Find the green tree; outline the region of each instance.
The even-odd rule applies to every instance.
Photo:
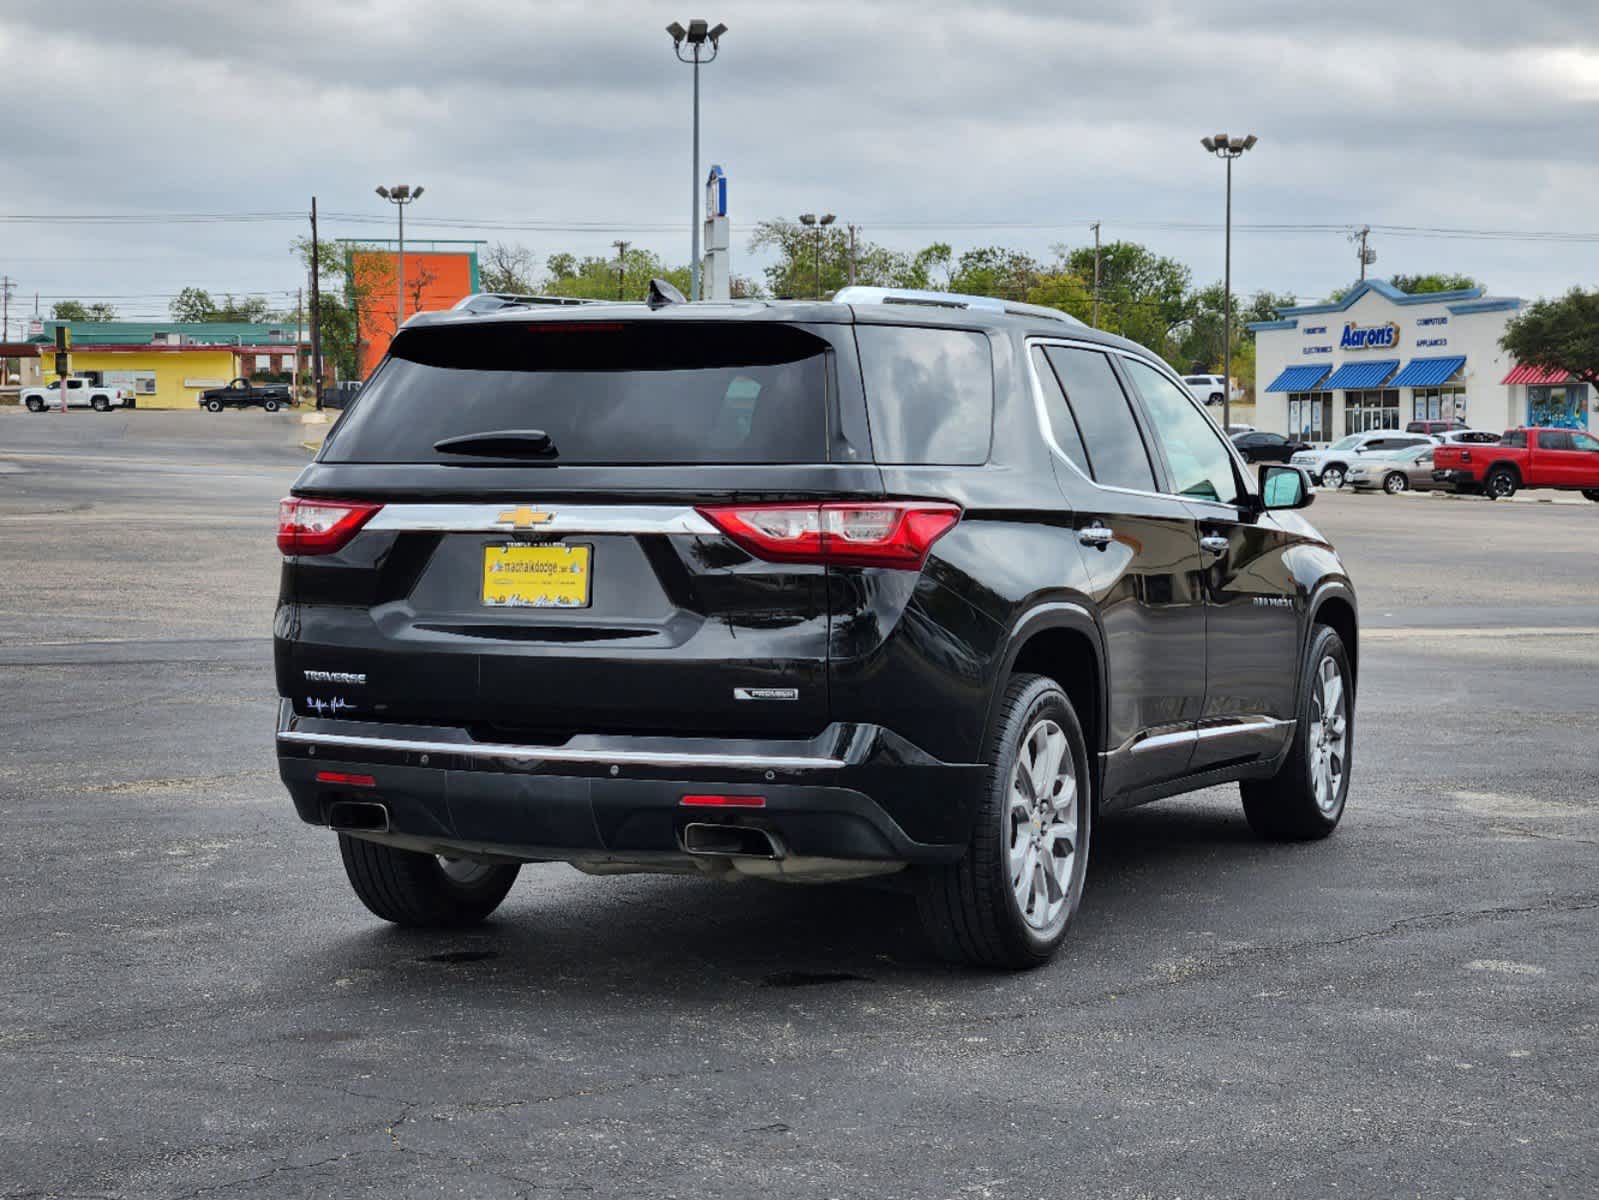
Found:
[[[1427,273],[1414,275],[1396,274],[1389,279],[1390,284],[1400,291],[1409,294],[1420,294],[1482,288],[1481,282],[1468,275],[1456,273]]]
[[[116,311],[113,305],[103,302],[87,304],[74,300],[56,302],[52,307],[52,318],[61,321],[82,321],[107,322],[116,320]]]
[[[686,296],[691,288],[689,267],[667,267],[655,252],[633,247],[620,263],[617,259],[598,256],[579,257],[565,251],[547,257],[546,266],[549,277],[542,290],[550,295],[599,300],[641,300],[647,297],[650,279],[662,278],[673,284]]]
[[[1117,241],[1104,244],[1100,251],[1100,326],[1149,347],[1179,366],[1180,354],[1175,341],[1193,315],[1189,268],[1173,259],[1158,255],[1138,243]],[[1056,271],[1069,273],[1091,283],[1095,275],[1095,249],[1091,246],[1072,248],[1058,246]]]
[[[1029,292],[1040,285],[1046,273],[1045,268],[1032,256],[1020,251],[998,246],[972,248],[960,254],[949,282],[949,290],[966,294],[988,296],[1017,301],[1025,300]]]
[[[776,251],[777,260],[764,269],[767,289],[776,298],[830,297],[850,282],[850,241],[847,226],[806,227],[788,219],[758,222],[749,242],[750,252]],[[854,252],[857,285],[937,290],[948,285],[952,249],[946,243],[935,243],[913,254],[892,250],[857,236]]]
[[[359,380],[362,374],[359,358],[357,306],[375,301],[374,294],[379,282],[385,282],[391,292],[394,284],[393,273],[389,272],[385,281],[380,281],[352,271],[351,258],[344,247],[322,242],[318,256],[320,337],[324,362],[333,364],[336,379]],[[311,262],[311,243],[309,237],[300,237],[291,242],[291,249],[309,272]]]
[[[194,287],[185,287],[169,304],[169,312],[174,321],[188,323],[202,323],[216,320],[217,305],[206,290]]]
[[[1560,299],[1536,301],[1508,323],[1500,344],[1518,363],[1566,373],[1591,385],[1599,386],[1599,288],[1591,292],[1575,287]]]
[[[1067,270],[1043,276],[1037,284],[1029,290],[1025,298],[1028,303],[1043,305],[1063,311],[1085,322],[1090,322],[1093,314],[1092,284]]]

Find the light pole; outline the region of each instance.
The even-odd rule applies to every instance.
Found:
[[[399,221],[399,248],[397,258],[397,288],[398,300],[395,330],[396,335],[405,319],[404,215],[405,206],[420,198],[425,189],[420,186],[413,188],[409,185],[397,185],[393,187],[380,186],[375,189],[377,194],[397,206]]]
[[[1231,341],[1230,241],[1231,235],[1231,186],[1232,162],[1257,143],[1258,139],[1254,134],[1230,138],[1225,132],[1201,138],[1205,149],[1226,161],[1226,199],[1224,285],[1224,346],[1223,429],[1229,436],[1231,383],[1230,369]]]
[[[691,19],[687,29],[675,21],[665,29],[673,39],[678,60],[693,65],[693,164],[691,220],[691,301],[700,299],[701,257],[700,189],[699,110],[699,68],[702,62],[708,63],[715,60],[719,51],[719,38],[727,32],[727,25],[719,23],[712,29],[704,19]],[[702,59],[702,48],[708,40],[711,47],[709,56]],[[686,40],[691,49],[690,57],[685,57],[682,47]]]
[[[832,224],[836,219],[835,214],[827,213],[819,217],[811,213],[804,213],[799,216],[800,225],[815,229],[815,292],[817,300],[822,298],[820,259],[822,229]]]

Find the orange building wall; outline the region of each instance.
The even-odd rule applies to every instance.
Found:
[[[385,355],[397,327],[396,315],[399,301],[396,275],[397,255],[391,250],[357,248],[351,252],[351,272],[358,294],[365,298],[357,315],[362,346],[361,369],[365,377]],[[476,255],[462,252],[410,252],[405,252],[405,318],[418,311],[446,310],[476,289]]]

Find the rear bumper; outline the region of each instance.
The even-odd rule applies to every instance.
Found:
[[[387,826],[371,835],[412,848],[594,863],[681,865],[693,861],[684,845],[684,829],[691,821],[740,826],[769,833],[782,856],[886,863],[952,861],[964,853],[984,772],[982,765],[943,763],[878,726],[836,725],[805,741],[716,740],[700,738],[580,737],[555,747],[478,743],[463,730],[298,717],[283,703],[276,737],[280,774],[303,821],[327,826],[332,804],[382,804]],[[694,792],[761,796],[761,808],[687,808],[681,798]],[[372,777],[370,788],[317,781],[323,772]]]

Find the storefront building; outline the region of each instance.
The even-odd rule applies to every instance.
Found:
[[[102,384],[124,388],[137,408],[198,409],[198,396],[204,389],[222,387],[239,376],[259,382],[290,382],[298,369],[302,382],[309,383],[309,346],[303,334],[298,344],[293,324],[245,323],[58,322],[43,321],[42,332],[32,340],[47,351],[54,341],[54,326],[65,323],[72,333],[71,368],[74,375],[90,376]],[[46,377],[55,378],[51,368]]]
[[[1523,306],[1521,299],[1486,297],[1479,288],[1410,296],[1377,279],[1359,282],[1340,301],[1281,310],[1279,320],[1250,324],[1256,336],[1257,378],[1267,381],[1256,397],[1256,426],[1319,443],[1374,429],[1401,429],[1414,420],[1459,420],[1473,427],[1495,431],[1528,423],[1588,429],[1595,401],[1585,385],[1516,365],[1498,344],[1508,322]]]

